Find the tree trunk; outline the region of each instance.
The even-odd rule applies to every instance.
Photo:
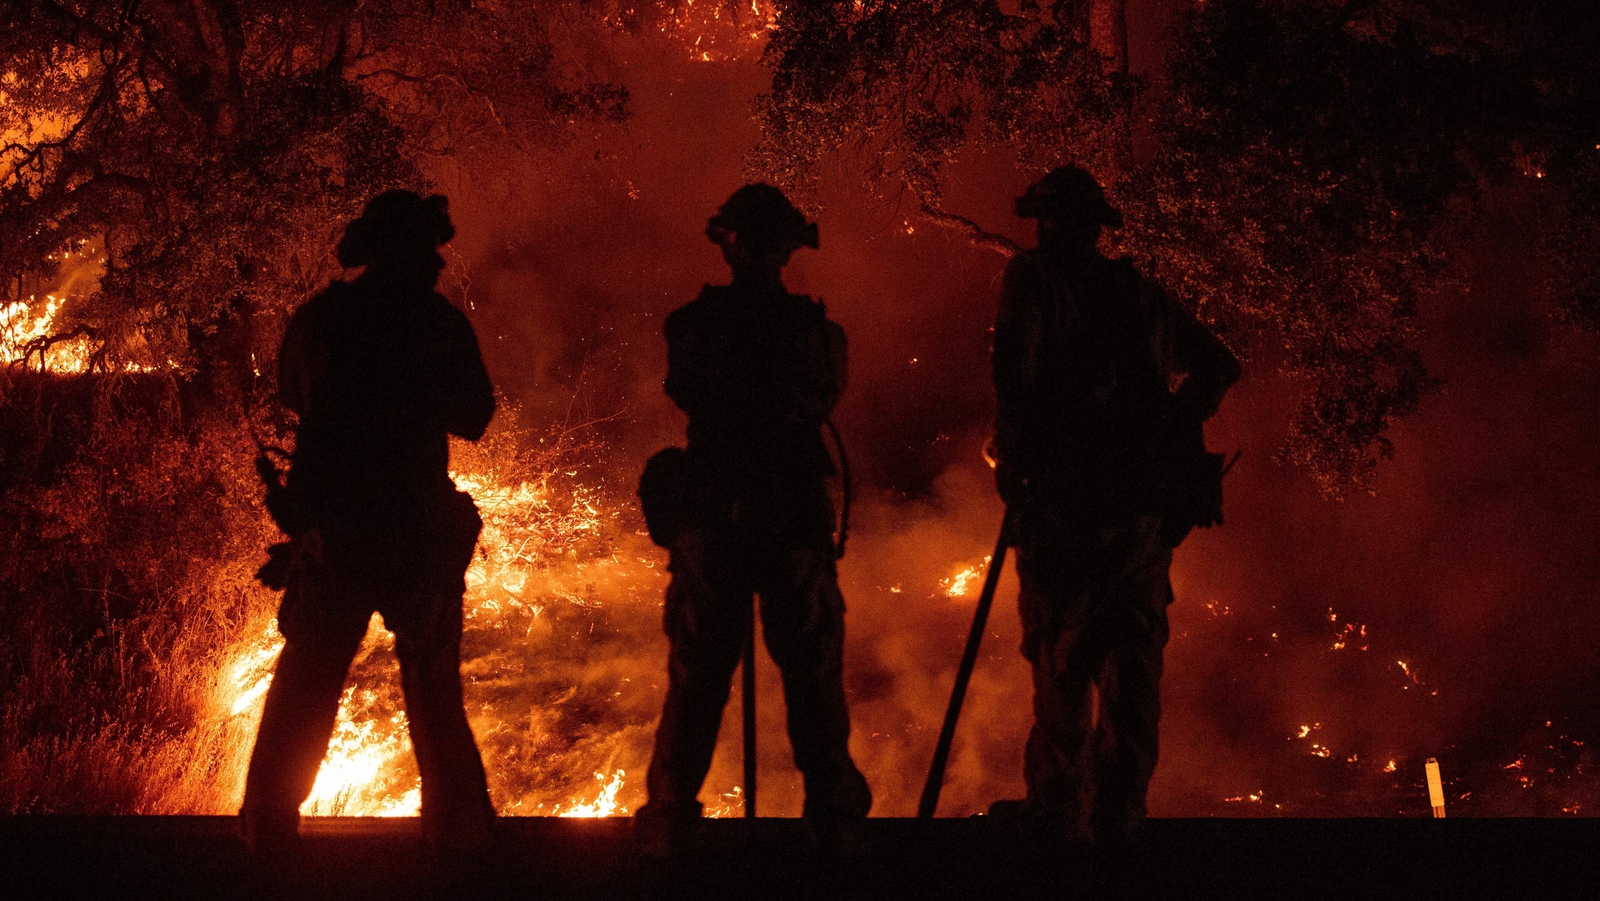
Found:
[[[1127,0],[1090,0],[1089,21],[1090,47],[1100,56],[1105,74],[1114,81],[1126,79],[1129,75],[1129,38],[1127,24]],[[1100,181],[1115,192],[1117,186],[1128,178],[1134,167],[1133,125],[1138,105],[1124,109],[1121,120],[1115,127],[1114,143],[1105,169],[1096,173]],[[1113,238],[1108,246],[1116,252]]]
[[[1102,58],[1105,71],[1110,75],[1127,75],[1129,71],[1128,50],[1128,34],[1126,12],[1126,0],[1091,0],[1089,14],[1090,45]]]
[[[173,87],[184,106],[200,119],[211,137],[226,139],[232,137],[238,128],[243,102],[243,87],[239,66],[243,48],[243,33],[239,18],[231,0],[146,0],[140,11],[144,18],[143,28],[162,62],[171,68],[175,81]]]

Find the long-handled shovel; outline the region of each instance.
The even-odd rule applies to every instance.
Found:
[[[919,818],[932,818],[938,803],[956,726],[970,678],[976,662],[988,616],[994,597],[1006,554],[1010,546],[1010,514],[1008,510],[1003,522],[994,552],[988,565],[984,585],[976,608],[973,625],[969,634],[926,783],[920,800],[918,812]]]

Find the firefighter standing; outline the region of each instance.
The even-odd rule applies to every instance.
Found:
[[[483,844],[494,816],[483,766],[465,715],[459,669],[464,579],[481,525],[471,498],[457,491],[448,475],[448,435],[479,439],[496,406],[474,332],[464,315],[433,290],[444,264],[436,248],[454,235],[444,198],[392,190],[374,199],[347,228],[337,250],[342,265],[366,269],[355,281],[335,283],[294,312],[280,352],[280,399],[298,417],[297,446],[286,487],[269,486],[269,507],[291,540],[277,549],[261,580],[285,591],[278,622],[286,641],[267,695],[240,815],[244,836],[258,851],[292,841],[335,723],[343,682],[375,609],[394,634],[410,731],[420,769],[424,836],[433,847]]]
[[[752,625],[753,596],[758,595],[766,645],[782,673],[792,748],[805,785],[804,814],[821,842],[848,841],[871,807],[870,790],[848,753],[849,720],[842,682],[844,604],[837,583],[832,535],[834,514],[825,479],[834,471],[820,432],[845,383],[846,337],[817,301],[787,292],[780,273],[794,249],[818,246],[816,229],[776,188],[756,183],[734,193],[708,225],[707,236],[720,246],[733,272],[731,285],[705,285],[698,299],[674,312],[665,324],[669,360],[665,391],[688,416],[688,452],[667,452],[651,463],[640,489],[652,534],[672,552],[664,624],[670,642],[669,687],[647,777],[649,801],[636,815],[641,842],[649,853],[680,852],[703,808],[696,798],[708,771],[732,676]],[[658,463],[671,465],[674,473],[656,473]]]
[[[1172,550],[1191,527],[1220,520],[1220,458],[1205,453],[1200,428],[1239,376],[1238,361],[1210,332],[1124,259],[1110,260],[1096,250],[1102,227],[1120,227],[1121,219],[1089,172],[1066,166],[1051,172],[1016,201],[1017,215],[1038,220],[1038,247],[1015,256],[1006,269],[994,338],[997,482],[1008,507],[1021,584],[1022,650],[1033,668],[1035,720],[1025,750],[1026,801],[998,803],[992,813],[1014,816],[1067,840],[1115,844],[1131,838],[1145,816],[1145,795],[1157,758],[1163,649],[1168,637],[1167,606],[1173,599],[1168,573]]]

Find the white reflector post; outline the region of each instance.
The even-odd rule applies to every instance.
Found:
[[[1445,802],[1439,765],[1436,759],[1431,757],[1427,759],[1425,768],[1429,796],[1434,818],[1445,818]]]

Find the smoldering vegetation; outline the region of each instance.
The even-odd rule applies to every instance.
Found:
[[[0,371],[0,450],[0,685],[0,802],[8,812],[93,813],[122,812],[175,813],[216,811],[221,797],[239,794],[250,727],[211,715],[223,657],[269,600],[250,579],[270,530],[252,495],[248,436],[218,429],[186,428],[179,395],[169,379],[154,375],[100,377]]]

